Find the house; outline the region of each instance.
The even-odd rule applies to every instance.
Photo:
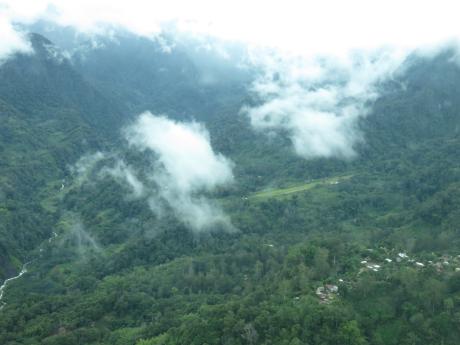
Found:
[[[318,287],[316,290],[316,294],[318,295],[320,295],[324,294],[325,290],[323,286],[320,286],[322,287]]]
[[[330,284],[326,284],[325,287],[326,291],[332,293],[338,293],[338,286]]]
[[[438,262],[434,264],[434,268],[435,267],[437,272],[442,272],[443,268],[441,263],[439,262]]]
[[[373,270],[374,272],[378,272],[381,267],[380,265],[374,264],[370,264],[366,266],[368,268],[366,269]]]
[[[334,298],[336,293],[337,295],[338,293],[338,286],[330,284],[326,284],[326,285],[318,287],[316,290],[316,294],[320,300],[320,303],[330,303]]]

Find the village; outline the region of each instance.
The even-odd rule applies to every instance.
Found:
[[[451,255],[447,254],[439,255],[435,253],[428,254],[423,255],[423,258],[419,257],[411,256],[404,252],[398,252],[381,247],[377,250],[368,248],[363,258],[360,262],[361,267],[357,273],[357,277],[365,272],[376,273],[384,269],[393,268],[395,264],[399,267],[403,265],[417,269],[426,269],[430,268],[439,274],[446,273],[460,273],[460,255]],[[339,294],[339,287],[343,284],[349,284],[352,282],[339,278],[336,284],[324,284],[316,288],[315,293],[321,304],[330,304]]]
[[[362,266],[358,273],[360,274],[366,271],[370,271],[379,272],[383,267],[394,264],[403,264],[420,269],[431,267],[440,273],[447,271],[453,271],[460,272],[460,255],[455,256],[446,254],[440,255],[433,253],[427,255],[423,255],[423,257],[410,257],[407,253],[403,252],[392,253],[382,246],[377,254],[374,249],[367,249],[368,255],[360,262]],[[382,252],[389,255],[382,260]]]

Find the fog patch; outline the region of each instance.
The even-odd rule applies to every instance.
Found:
[[[74,179],[74,183],[78,186],[82,185],[81,184],[94,181],[93,175],[96,167],[100,162],[107,158],[107,154],[99,151],[93,153],[88,153],[83,156],[73,165],[68,167],[69,171],[73,175]]]
[[[16,29],[11,22],[4,17],[0,17],[0,65],[5,61],[12,56],[17,53],[32,53],[33,51],[29,41],[24,33]]]
[[[233,163],[221,154],[214,151],[211,145],[209,133],[203,125],[195,122],[177,122],[169,119],[165,116],[158,116],[146,111],[122,131],[132,153],[143,156],[142,165],[129,163],[116,152],[98,152],[85,155],[69,168],[74,178],[75,185],[94,184],[109,177],[128,190],[127,201],[144,200],[152,212],[159,218],[172,214],[193,231],[198,232],[219,230],[232,231],[236,230],[228,217],[219,205],[218,201],[212,198],[213,193],[233,183]]]
[[[130,194],[127,196],[131,199],[136,199],[140,198],[146,194],[145,187],[141,180],[137,176],[135,169],[129,166],[122,160],[118,159],[113,167],[105,167],[101,170],[100,175],[102,177],[107,176],[111,176],[120,183],[124,183],[130,191]]]
[[[131,147],[144,152],[152,153],[156,159],[151,163],[153,167],[149,173],[148,178],[153,186],[148,202],[151,210],[159,216],[163,214],[165,207],[172,210],[178,218],[195,231],[205,231],[215,227],[223,227],[229,230],[234,230],[229,218],[217,204],[218,203],[205,196],[220,187],[233,183],[232,162],[222,155],[214,152],[211,146],[209,134],[204,126],[195,122],[185,123],[175,122],[163,116],[157,116],[145,111],[135,122],[125,130],[124,134]]]
[[[61,224],[63,227],[64,236],[60,236],[61,240],[61,245],[72,248],[78,255],[84,258],[88,254],[92,253],[94,254],[98,254],[102,253],[102,249],[96,240],[86,229],[79,215],[72,213],[68,212],[64,217]]]
[[[241,110],[248,115],[254,129],[266,132],[287,133],[297,154],[306,159],[325,157],[352,158],[356,155],[355,147],[363,138],[357,126],[357,120],[368,114],[372,104],[379,96],[379,85],[386,80],[393,78],[399,71],[401,65],[407,55],[400,51],[388,49],[374,52],[355,52],[343,57],[311,58],[287,56],[272,54],[255,55],[254,61],[263,71],[260,76],[252,85],[251,89],[257,102],[255,106],[246,106]]]

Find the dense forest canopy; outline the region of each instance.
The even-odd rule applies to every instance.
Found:
[[[233,344],[327,344],[372,345],[457,344],[460,335],[460,63],[457,46],[452,43],[427,52],[413,51],[402,56],[389,52],[370,56],[357,52],[347,62],[324,57],[315,62],[314,72],[299,59],[249,49],[242,44],[208,37],[207,41],[169,31],[150,38],[120,27],[107,33],[89,34],[45,20],[18,25],[25,43],[0,61],[0,283],[0,344],[99,344],[172,345]]]

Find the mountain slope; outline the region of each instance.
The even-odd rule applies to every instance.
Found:
[[[122,120],[119,111],[79,75],[72,67],[69,62],[50,41],[41,36],[34,34],[30,36],[35,53],[31,55],[19,54],[0,66],[0,114],[1,118],[0,131],[2,136],[0,152],[1,198],[3,215],[1,244],[5,251],[1,251],[5,269],[0,271],[0,277],[12,274],[11,258],[15,257],[22,261],[26,260],[27,252],[51,234],[56,216],[53,211],[43,207],[43,201],[50,193],[54,194],[58,190],[68,174],[68,166],[73,164],[85,152],[103,147],[108,137],[114,138]]]
[[[2,121],[0,211],[7,221],[2,229],[2,245],[11,254],[0,258],[5,275],[11,273],[17,261],[9,256],[34,259],[28,273],[8,286],[0,316],[0,344],[172,344],[356,344],[363,345],[456,344],[460,336],[458,323],[460,312],[459,234],[460,170],[459,104],[460,68],[452,61],[453,51],[446,51],[433,59],[413,58],[399,79],[381,86],[381,96],[372,106],[372,112],[359,123],[365,140],[357,149],[359,156],[353,160],[324,159],[303,160],[294,155],[288,137],[269,138],[251,129],[248,119],[238,111],[251,98],[246,93],[247,79],[205,87],[200,81],[200,68],[186,52],[168,56],[149,40],[126,40],[92,51],[73,64],[50,60],[47,52],[21,57],[0,68],[15,92],[5,88],[0,92]],[[97,169],[89,173],[88,184],[67,174],[67,167],[85,153],[116,146],[118,155],[142,172],[150,171],[146,155],[133,152],[119,138],[117,129],[125,119],[116,114],[123,113],[129,119],[144,107],[180,119],[195,116],[209,128],[213,147],[235,161],[236,186],[214,195],[239,231],[193,233],[171,213],[158,217],[144,200],[130,198],[115,178],[99,178]],[[40,81],[45,85],[43,93],[33,93]],[[159,70],[166,65],[170,73],[163,77]],[[30,64],[24,75],[18,68]],[[35,37],[45,46],[51,44],[44,39]],[[46,240],[53,230],[57,236]]]

